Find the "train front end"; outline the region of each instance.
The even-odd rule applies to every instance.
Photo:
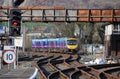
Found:
[[[77,53],[78,49],[78,42],[77,38],[68,38],[66,43],[68,50],[69,53]]]

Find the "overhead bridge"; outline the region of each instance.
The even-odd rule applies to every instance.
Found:
[[[29,22],[33,21],[38,22],[120,22],[120,9],[108,9],[110,10],[104,9],[66,9],[62,7],[19,7],[20,10],[21,8],[22,14],[22,21],[25,22]],[[8,21],[9,19],[9,15],[10,17],[9,10],[12,8],[8,6],[1,6],[0,9],[0,21]]]

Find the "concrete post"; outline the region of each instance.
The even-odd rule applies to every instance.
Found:
[[[110,56],[110,51],[109,53],[110,49],[110,37],[111,37],[114,25],[112,24],[105,26],[105,53],[104,57],[108,56],[109,54]]]

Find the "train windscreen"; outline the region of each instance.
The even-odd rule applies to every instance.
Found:
[[[77,44],[77,40],[67,40],[67,45],[76,45]]]

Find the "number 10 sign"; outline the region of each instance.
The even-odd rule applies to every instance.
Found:
[[[14,51],[10,50],[6,50],[8,51],[5,51],[3,55],[3,59],[6,63],[10,64],[14,62],[16,59],[16,53],[15,55]]]

